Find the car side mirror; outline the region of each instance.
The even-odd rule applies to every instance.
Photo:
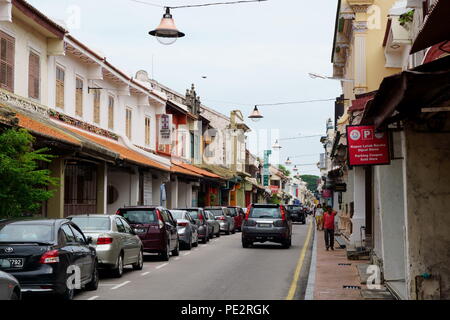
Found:
[[[88,236],[87,239],[87,244],[92,244],[93,240],[91,236]]]

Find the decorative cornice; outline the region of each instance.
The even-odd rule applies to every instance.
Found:
[[[368,30],[368,26],[367,21],[353,21],[352,28],[353,32],[358,33],[363,33],[367,31]]]
[[[39,114],[43,116],[47,116],[47,112],[48,108],[38,103],[21,97],[4,89],[0,89],[0,101],[5,103],[11,106],[28,112],[35,113]]]

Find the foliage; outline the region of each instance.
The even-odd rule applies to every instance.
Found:
[[[307,187],[311,192],[315,192],[317,188],[318,185],[317,182],[320,178],[319,176],[311,175],[301,175],[301,179],[307,183]]]
[[[291,173],[286,167],[280,164],[278,167],[278,168],[285,176],[289,177]]]
[[[400,25],[404,27],[406,27],[407,24],[413,21],[413,17],[414,17],[415,10],[411,10],[407,12],[401,15],[400,14],[399,21]]]
[[[272,195],[272,196],[269,201],[269,204],[280,204],[281,202],[281,201],[276,195]]]
[[[0,134],[0,218],[9,217],[15,217],[23,215],[36,213],[41,206],[42,202],[47,200],[52,197],[53,192],[47,190],[46,186],[58,184],[58,179],[50,177],[50,170],[38,170],[38,162],[51,162],[53,156],[46,154],[47,148],[37,150],[33,150],[33,146],[34,138],[24,129],[9,129]]]

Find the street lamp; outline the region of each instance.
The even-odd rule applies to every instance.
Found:
[[[170,12],[170,7],[165,7],[166,11],[159,25],[156,29],[149,32],[150,35],[155,36],[158,41],[159,42],[164,45],[168,45],[172,44],[176,42],[178,38],[184,37],[185,35],[184,33],[179,31],[176,27],[172,16]]]
[[[281,149],[282,148],[278,141],[278,139],[277,139],[272,147],[272,149]]]
[[[261,119],[263,118],[263,117],[259,111],[256,105],[255,105],[254,109],[250,116],[247,118],[250,118],[252,121],[257,122]]]
[[[289,157],[288,157],[285,163],[285,164],[289,166],[290,164],[291,166],[292,162]]]

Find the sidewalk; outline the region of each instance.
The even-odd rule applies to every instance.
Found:
[[[326,251],[324,237],[324,231],[316,231],[315,238],[317,251],[316,254],[316,266],[314,290],[314,300],[363,300],[360,289],[344,289],[344,286],[356,286],[364,289],[365,285],[360,284],[360,279],[358,273],[357,265],[367,263],[365,260],[348,260],[345,249],[337,248],[338,245],[335,240],[335,251]],[[338,265],[340,264],[348,264],[346,265]]]

